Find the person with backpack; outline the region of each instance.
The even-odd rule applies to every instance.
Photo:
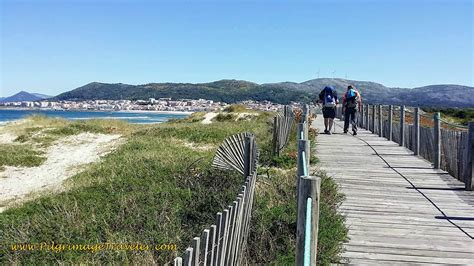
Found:
[[[353,135],[357,135],[357,124],[358,114],[361,110],[362,104],[362,99],[359,92],[350,84],[347,88],[347,92],[343,96],[342,107],[342,111],[344,115],[344,133],[348,133],[349,123],[351,123],[352,127]]]
[[[319,96],[319,100],[318,102],[322,103],[323,108],[322,109],[324,121],[325,128],[324,133],[330,135],[333,124],[333,121],[336,115],[336,107],[338,103],[337,93],[335,89],[331,86],[327,86],[320,92]]]

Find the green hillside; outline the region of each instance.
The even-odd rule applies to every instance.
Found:
[[[345,92],[348,85],[353,84],[360,91],[365,102],[373,103],[416,106],[451,107],[474,107],[474,88],[460,85],[434,85],[411,89],[395,88],[390,88],[378,83],[367,81],[360,81],[331,78],[321,78],[300,83],[290,82],[259,84],[246,81],[234,80],[223,80],[207,83],[151,83],[142,85],[112,84],[94,82],[70,91],[61,94],[52,99],[59,100],[86,100],[109,99],[113,100],[124,99],[135,100],[142,99],[170,97],[176,99],[205,99],[229,103],[233,103],[246,100],[269,101],[276,103],[287,104],[293,101],[298,102],[308,102],[315,99],[320,91],[326,86],[332,86],[341,94]]]

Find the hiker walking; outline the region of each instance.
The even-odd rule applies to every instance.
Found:
[[[346,92],[343,96],[342,107],[342,111],[344,115],[344,133],[348,133],[349,123],[351,123],[352,127],[353,135],[357,135],[357,124],[358,114],[361,110],[362,103],[362,99],[359,92],[351,85],[349,85]]]
[[[323,108],[322,109],[324,120],[325,129],[324,132],[326,134],[331,134],[331,130],[333,126],[333,121],[336,115],[336,107],[338,103],[337,93],[335,89],[331,86],[327,86],[320,92],[319,96],[319,100],[318,102],[322,103]]]

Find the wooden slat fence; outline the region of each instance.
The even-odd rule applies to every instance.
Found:
[[[250,227],[251,215],[254,199],[255,188],[257,176],[257,166],[259,154],[254,135],[250,133],[241,133],[228,137],[218,149],[213,162],[213,166],[220,169],[234,170],[244,175],[245,181],[238,193],[236,199],[226,208],[221,212],[217,212],[215,223],[202,231],[201,235],[193,238],[191,246],[186,249],[183,258],[179,257],[175,258],[174,265],[198,266],[201,265],[241,265],[246,247]]]
[[[273,156],[279,156],[281,150],[288,144],[291,130],[294,120],[294,116],[293,112],[289,106],[284,106],[283,112],[279,113],[274,117],[273,122]]]
[[[391,140],[413,151],[418,155],[433,163],[434,167],[444,170],[465,184],[467,190],[473,190],[472,177],[472,166],[474,135],[474,125],[472,130],[468,130],[468,127],[454,124],[442,120],[440,114],[436,113],[433,117],[421,113],[419,108],[410,108],[402,106],[386,106],[364,105],[362,109],[359,125],[364,128],[389,139],[391,130]],[[378,131],[381,123],[383,132]],[[377,111],[381,107],[381,112]]]

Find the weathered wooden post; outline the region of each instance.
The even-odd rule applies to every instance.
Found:
[[[193,248],[190,247],[185,250],[184,265],[187,266],[194,266],[193,259],[194,255],[193,254]]]
[[[200,261],[200,237],[194,237],[193,239],[192,246],[193,250],[192,263],[194,265],[199,265]]]
[[[182,266],[182,258],[180,257],[176,257],[174,260],[174,266]]]
[[[405,127],[405,106],[403,105],[401,106],[400,107],[400,138],[399,145],[402,146],[404,145],[404,141],[405,133],[404,135]]]
[[[359,121],[359,127],[361,128],[365,128],[364,124],[365,120],[365,105],[363,104],[362,103],[361,110]]]
[[[298,205],[297,228],[296,259],[296,265],[316,265],[317,253],[317,242],[318,234],[319,212],[320,190],[321,180],[319,177],[307,176],[301,176],[298,188]]]
[[[297,141],[298,141],[305,138],[304,131],[304,125],[305,127],[304,123],[298,123],[297,126],[297,139],[296,137]]]
[[[309,171],[308,166],[309,166],[310,148],[310,141],[305,139],[298,141],[298,152],[297,157],[298,155],[297,166],[297,175],[300,176],[308,175],[310,173],[306,173]],[[305,160],[303,161],[302,159],[303,155],[303,151],[305,155]]]
[[[365,129],[369,131],[370,130],[369,117],[369,104],[367,104],[365,110],[366,115],[365,118],[366,119],[365,122]]]
[[[414,155],[419,155],[420,147],[420,117],[419,112],[420,108],[418,107],[416,107],[414,111],[415,111],[414,114],[414,148],[413,146]]]
[[[393,138],[392,134],[393,128],[393,106],[391,105],[389,105],[388,116],[388,140],[392,141]]]
[[[382,105],[378,105],[378,133],[379,137],[382,137],[383,135],[383,130],[382,117],[383,119],[382,110]]]
[[[252,135],[245,137],[245,141],[244,160],[244,177],[250,176],[254,169],[252,169],[253,155],[252,157],[253,153],[254,136]]]
[[[309,115],[310,117],[309,113],[310,109],[308,104],[304,104],[303,107],[303,111],[302,115],[303,121],[308,121],[309,119]]]
[[[435,113],[433,118],[434,124],[434,130],[433,134],[434,140],[434,166],[435,170],[440,168],[441,160],[441,134],[440,117],[440,113],[438,112],[436,113]]]
[[[376,105],[372,105],[372,116],[371,118],[372,128],[371,132],[374,133],[376,132],[375,126],[377,125],[375,124],[376,118]]]
[[[279,135],[278,137],[280,124],[279,121],[278,116],[275,116],[273,122],[273,156],[279,156]]]
[[[474,122],[469,122],[468,144],[467,150],[468,154],[467,159],[468,159],[467,168],[466,174],[468,175],[465,179],[465,186],[466,190],[470,190],[470,191],[474,190],[474,184],[473,180],[474,176]]]
[[[212,246],[212,242],[211,244],[209,240],[210,238],[210,230],[208,229],[204,229],[201,235],[200,242],[202,251],[200,255],[199,262],[203,263],[203,265],[210,265],[210,262],[208,256],[209,255],[211,254]]]

